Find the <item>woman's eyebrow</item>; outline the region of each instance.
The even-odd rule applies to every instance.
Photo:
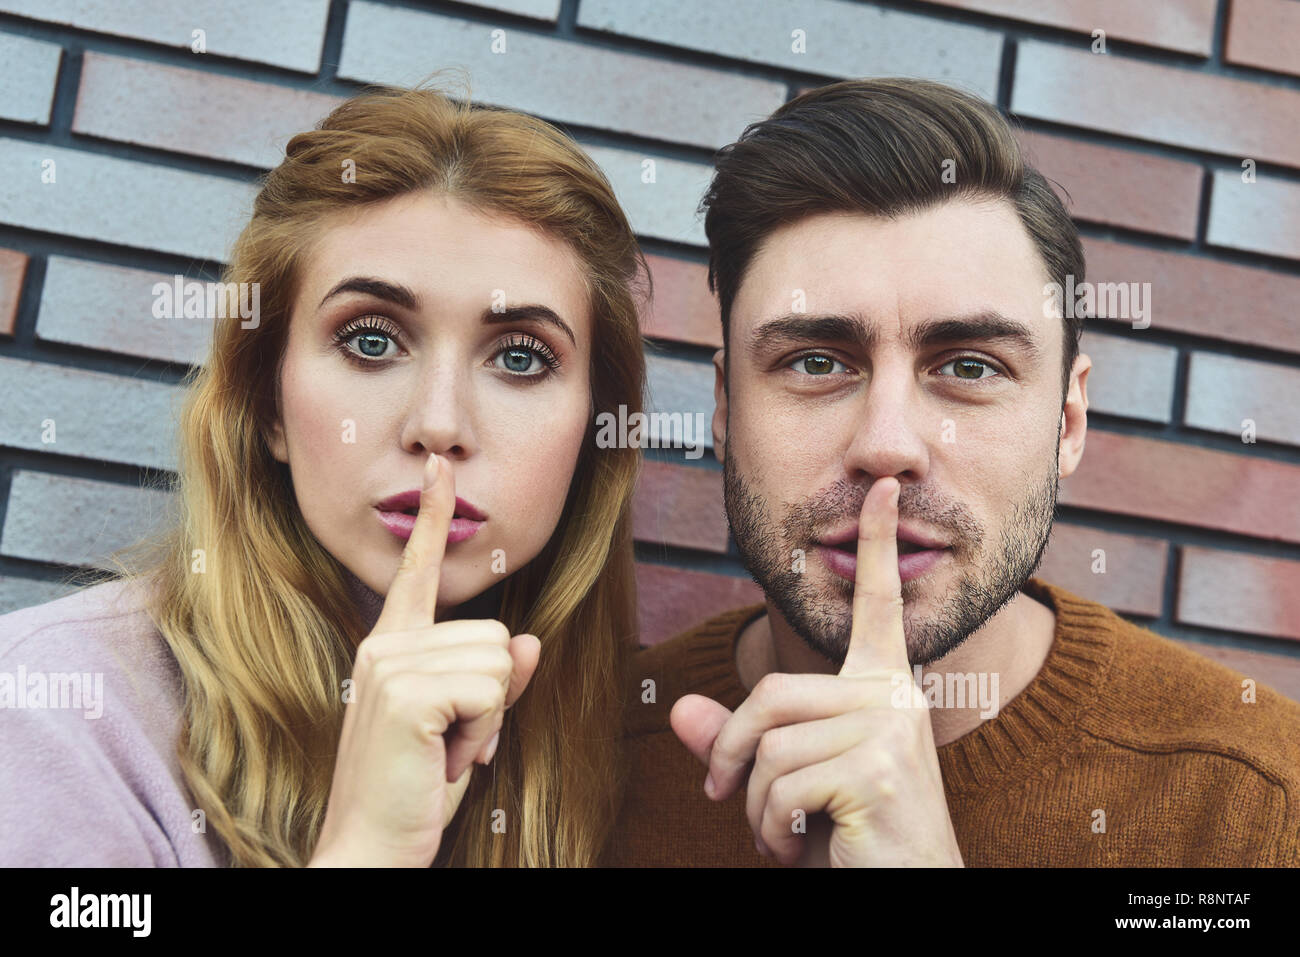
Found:
[[[554,326],[564,333],[576,348],[576,338],[570,326],[556,313],[548,307],[540,304],[525,304],[497,311],[490,308],[484,310],[481,319],[484,324],[492,324],[511,323],[530,320],[546,323]]]
[[[420,300],[417,294],[408,287],[374,277],[354,276],[342,280],[329,291],[318,305],[318,309],[333,297],[349,292],[356,292],[391,302],[411,311],[418,311],[420,307]]]
[[[410,311],[419,311],[421,304],[419,296],[408,287],[374,277],[355,276],[343,280],[334,286],[321,301],[319,308],[333,297],[350,292],[356,292],[394,303]],[[524,304],[499,310],[489,307],[481,314],[481,321],[485,324],[497,324],[527,321],[537,321],[552,325],[564,333],[576,347],[576,338],[570,326],[552,309],[542,304]]]

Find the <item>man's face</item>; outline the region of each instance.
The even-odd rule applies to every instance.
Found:
[[[1009,202],[957,200],[893,220],[843,213],[810,216],[771,233],[749,265],[732,307],[729,336],[729,390],[716,389],[715,445],[724,460],[727,515],[746,566],[793,629],[814,649],[838,665],[849,642],[858,517],[868,488],[880,476],[899,477],[899,525],[947,547],[910,579],[902,541],[904,626],[910,661],[927,664],[952,650],[1012,598],[1036,569],[1051,532],[1060,467],[1062,320],[1045,316],[1043,287],[1049,280],[1041,258]],[[1024,328],[1028,341],[993,334],[992,324]]]

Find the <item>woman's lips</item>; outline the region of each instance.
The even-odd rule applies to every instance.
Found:
[[[388,511],[376,508],[380,521],[395,535],[403,540],[408,540],[412,533],[416,519],[416,515],[410,515],[400,511]],[[485,522],[468,518],[454,517],[450,524],[446,544],[454,544],[471,538]]]

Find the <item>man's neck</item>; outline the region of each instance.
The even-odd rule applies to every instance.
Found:
[[[990,704],[997,710],[1018,695],[1038,674],[1055,638],[1056,619],[1053,610],[1022,591],[949,655],[922,667],[922,688],[952,686],[943,676],[950,674],[975,674],[975,687],[996,691],[996,701],[966,702],[967,707],[957,708],[948,700],[930,710],[935,743],[939,747],[959,739],[992,717]],[[810,648],[793,630],[769,600],[766,614],[756,619],[742,631],[736,646],[736,666],[745,689],[750,690],[767,673],[836,673],[837,666]]]

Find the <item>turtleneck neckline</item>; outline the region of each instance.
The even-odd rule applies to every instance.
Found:
[[[385,596],[373,590],[344,566],[343,571],[352,601],[358,610],[365,625],[367,634],[373,629],[382,610],[385,600]]]

